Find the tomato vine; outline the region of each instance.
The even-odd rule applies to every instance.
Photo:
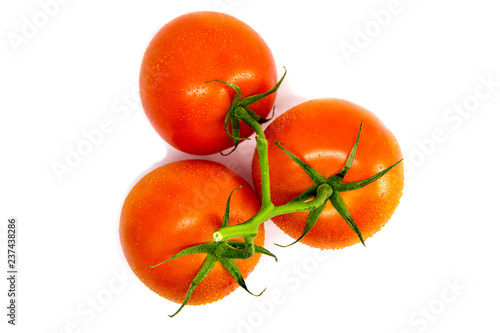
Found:
[[[220,262],[239,284],[243,288],[254,296],[258,296],[249,291],[234,259],[248,259],[255,253],[261,253],[277,259],[273,254],[266,249],[254,244],[254,239],[257,235],[259,226],[266,221],[276,216],[299,212],[309,212],[302,235],[288,246],[292,245],[300,241],[313,228],[326,205],[329,201],[365,246],[364,238],[340,193],[359,189],[368,185],[381,178],[402,161],[400,160],[369,177],[355,182],[343,182],[355,159],[363,123],[361,122],[346,162],[339,172],[329,177],[324,177],[312,167],[284,147],[286,143],[274,142],[276,146],[304,171],[314,184],[293,199],[282,205],[275,206],[272,201],[271,192],[268,153],[269,144],[261,124],[269,120],[262,118],[253,112],[248,106],[261,100],[278,90],[286,75],[286,68],[285,73],[272,89],[265,93],[242,98],[240,89],[236,84],[220,80],[213,80],[205,83],[219,82],[234,89],[235,95],[225,118],[224,126],[227,134],[234,142],[234,147],[232,151],[237,148],[240,141],[248,139],[239,137],[240,127],[240,121],[248,125],[255,131],[256,147],[259,160],[261,183],[261,208],[254,216],[240,224],[228,226],[231,197],[236,188],[229,195],[220,229],[213,233],[213,242],[196,245],[183,250],[160,263],[149,267],[153,269],[169,261],[192,254],[205,253],[206,258],[202,266],[192,281],[180,307],[172,316],[176,315],[188,302],[193,292],[198,285],[208,274],[217,262]],[[244,241],[234,241],[238,237],[243,237]],[[232,128],[230,133],[228,127]]]

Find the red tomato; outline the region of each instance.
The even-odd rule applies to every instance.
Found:
[[[183,249],[199,244],[212,242],[212,235],[221,225],[228,197],[232,190],[242,185],[241,189],[235,191],[231,199],[229,225],[241,223],[256,214],[260,206],[257,196],[249,184],[241,177],[225,166],[215,162],[196,160],[185,160],[164,165],[154,170],[142,178],[132,189],[124,202],[120,220],[120,238],[124,254],[132,270],[145,285],[158,294],[174,302],[182,303],[191,282],[203,264],[206,254],[194,254],[175,259],[154,268],[147,268],[169,258]],[[214,268],[204,280],[198,285],[188,303],[194,305],[209,303],[221,299],[237,288],[238,284],[218,261]],[[244,278],[248,276],[261,257],[257,252],[248,260],[235,260]],[[264,230],[261,224],[254,244],[262,246],[264,242]]]
[[[240,88],[243,97],[265,92],[271,89],[278,81],[274,59],[269,48],[261,37],[250,27],[232,16],[215,12],[194,12],[176,18],[159,30],[150,43],[145,53],[140,73],[140,91],[143,107],[152,125],[164,140],[177,149],[192,154],[202,155],[216,153],[233,146],[233,140],[226,135],[224,127],[224,118],[230,107],[235,91],[225,84],[217,82],[204,83],[211,80],[220,80],[237,84]],[[261,117],[266,118],[274,103],[275,93],[249,107]],[[248,137],[252,132],[251,128],[242,124],[240,137]]]
[[[361,121],[363,121],[362,129],[354,162],[342,182],[356,182],[370,177],[400,160],[402,155],[399,145],[394,136],[373,113],[357,105],[340,99],[320,99],[309,101],[292,108],[276,119],[267,128],[264,133],[269,142],[269,161],[271,185],[271,197],[274,205],[283,205],[304,191],[314,183],[296,163],[273,143],[282,141],[283,147],[317,170],[323,177],[327,178],[340,172],[345,164],[356,139]],[[403,163],[399,164],[378,180],[360,189],[341,193],[341,196],[365,239],[370,237],[382,228],[396,209],[402,194],[404,177],[403,172]],[[328,202],[315,225],[301,241],[309,246],[326,249],[339,249],[359,242],[358,237],[334,208],[332,203]],[[272,221],[282,230],[295,239],[301,236],[307,219],[308,211],[274,217]],[[254,183],[259,192],[261,188],[258,155],[254,154],[252,170]]]

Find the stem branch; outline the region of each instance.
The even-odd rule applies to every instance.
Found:
[[[264,222],[275,216],[302,211],[309,211],[319,207],[325,203],[333,193],[333,190],[331,186],[327,184],[323,184],[318,187],[317,195],[313,200],[305,202],[299,202],[289,203],[279,206],[270,205],[266,207],[262,207],[258,213],[247,221],[240,224],[221,228],[213,234],[214,241],[221,241],[237,237],[244,237],[248,240],[248,237],[255,237],[258,232],[258,227]]]

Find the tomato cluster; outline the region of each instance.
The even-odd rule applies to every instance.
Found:
[[[212,12],[195,12],[178,17],[159,30],[146,49],[140,73],[140,91],[143,108],[153,127],[164,140],[177,149],[192,154],[203,155],[212,154],[238,145],[255,131],[257,146],[252,165],[254,188],[232,170],[218,163],[197,159],[169,163],[154,170],[138,181],[125,199],[120,220],[120,238],[125,257],[134,273],[145,285],[158,294],[174,302],[193,305],[209,303],[225,297],[240,285],[248,291],[244,280],[254,268],[262,254],[275,256],[264,248],[264,222],[270,219],[287,234],[306,245],[324,249],[338,249],[361,242],[376,233],[389,219],[398,205],[403,189],[403,171],[401,150],[394,136],[373,113],[353,103],[338,99],[324,99],[312,100],[294,107],[272,121],[265,131],[261,127],[271,110],[284,75],[279,82],[272,53],[262,38],[249,26],[229,15]]]

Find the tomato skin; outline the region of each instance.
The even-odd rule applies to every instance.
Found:
[[[269,159],[271,186],[271,197],[274,205],[283,205],[314,184],[304,171],[273,143],[284,142],[283,147],[306,162],[326,178],[338,173],[342,169],[353,146],[362,120],[363,125],[355,159],[343,182],[353,182],[365,179],[390,166],[402,158],[402,154],[396,138],[374,114],[360,106],[344,100],[336,99],[319,99],[309,101],[294,107],[273,121],[264,131],[269,143]],[[360,189],[341,193],[342,197],[365,239],[370,237],[382,228],[393,214],[401,197],[404,183],[403,164],[399,163],[395,168],[375,182]],[[328,202],[315,225],[301,241],[307,245],[323,249],[338,249],[358,243],[358,237],[338,213],[330,202]],[[295,239],[299,238],[303,232],[308,212],[301,212],[274,217],[273,222],[287,234]],[[252,172],[254,184],[259,194],[261,188],[258,156],[255,152],[253,159]]]
[[[265,41],[249,26],[233,17],[225,14],[214,12],[194,12],[177,17],[158,31],[145,51],[140,73],[140,92],[143,108],[152,125],[162,138],[175,148],[187,153],[200,155],[213,154],[233,146],[233,142],[224,132],[224,118],[231,104],[234,94],[233,89],[219,82],[204,83],[211,80],[221,80],[236,84],[241,88],[242,97],[267,92],[277,83],[276,67],[273,56]],[[263,118],[268,115],[274,103],[276,94],[273,94],[249,107]],[[247,137],[252,134],[251,128],[242,123],[240,137]]]
[[[192,280],[203,264],[206,254],[193,254],[170,261],[154,268],[147,267],[164,261],[183,249],[199,244],[212,242],[212,234],[220,227],[230,191],[244,184],[241,189],[234,192],[231,200],[230,225],[243,222],[256,214],[260,206],[257,195],[246,181],[224,165],[215,162],[196,160],[186,160],[168,164],[155,169],[138,181],[126,198],[122,208],[119,231],[122,248],[126,259],[134,273],[149,288],[164,298],[181,304]],[[198,285],[188,303],[194,305],[209,303],[222,299],[237,288],[238,284],[218,261],[214,268],[205,279]],[[248,260],[235,260],[245,279],[258,262],[260,255],[256,253]],[[262,224],[254,244],[264,246],[264,230]]]

